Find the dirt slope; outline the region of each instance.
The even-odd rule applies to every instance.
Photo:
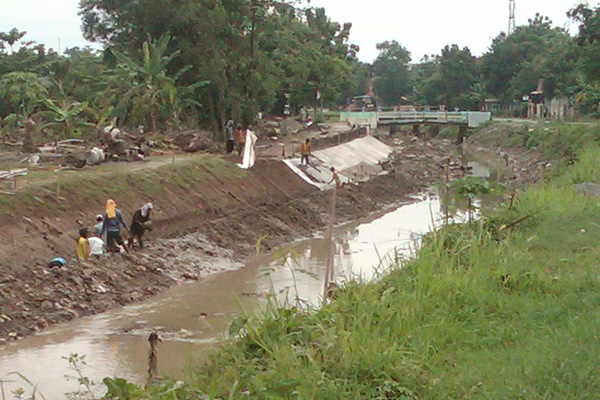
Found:
[[[3,272],[0,278],[0,342],[24,336],[58,322],[101,311],[158,293],[178,280],[195,279],[220,270],[239,267],[241,260],[254,253],[257,241],[261,238],[263,251],[321,229],[327,220],[330,196],[305,183],[278,160],[260,160],[251,171],[237,169],[234,160],[204,154],[177,164],[130,170],[108,166],[61,175],[59,200],[56,196],[56,181],[52,174],[40,173],[30,176],[31,181],[40,183],[27,185],[14,197],[0,197],[0,262]],[[346,186],[339,191],[336,211],[339,221],[353,219],[381,209],[442,179],[441,160],[453,152],[450,142],[427,143],[407,137],[400,141],[402,152],[387,167],[389,173],[357,186]],[[126,257],[112,257],[101,262],[80,264],[74,261],[61,270],[48,270],[44,265],[54,256],[73,258],[79,223],[91,225],[95,214],[101,212],[108,197],[115,199],[129,221],[135,209],[150,200],[155,204],[154,231],[149,234],[150,248]],[[177,255],[190,247],[201,255],[193,262]]]

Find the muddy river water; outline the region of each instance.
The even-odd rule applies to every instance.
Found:
[[[148,334],[156,330],[163,341],[158,348],[159,373],[181,378],[187,364],[201,362],[225,339],[228,325],[241,309],[258,310],[266,301],[266,295],[272,290],[280,295],[297,292],[301,298],[318,306],[323,288],[323,281],[328,255],[328,242],[320,236],[291,244],[272,254],[252,261],[239,270],[214,275],[197,283],[177,286],[160,295],[146,301],[58,326],[4,348],[0,354],[0,376],[7,398],[11,398],[10,392],[19,386],[31,391],[26,382],[11,372],[16,371],[29,379],[47,399],[57,399],[78,389],[78,381],[71,376],[76,375],[65,358],[74,353],[85,356],[86,365],[82,367],[83,374],[97,383],[96,389],[101,394],[104,388],[101,382],[104,377],[121,376],[138,383],[145,382],[147,364]],[[375,219],[354,222],[337,228],[334,233],[336,245],[335,264],[337,279],[342,280],[358,276],[368,279],[379,269],[378,261],[396,250],[409,256],[416,240],[432,229],[432,218],[440,215],[440,203],[436,197],[424,195],[413,202]]]

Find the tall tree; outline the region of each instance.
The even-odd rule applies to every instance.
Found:
[[[4,126],[15,127],[22,126],[24,129],[23,141],[25,149],[28,150],[32,148],[32,133],[34,126],[32,117],[36,114],[41,103],[46,99],[48,92],[42,80],[36,74],[28,72],[12,72],[3,76],[0,80],[0,98],[3,103],[11,105],[8,108],[8,114],[4,119]]]
[[[411,60],[410,52],[398,42],[394,41],[387,41],[377,44],[377,49],[381,52],[373,64],[373,71],[375,76],[374,85],[376,94],[388,105],[400,104],[403,100],[401,99],[411,95],[408,65]]]
[[[19,42],[26,34],[27,32],[23,31],[19,31],[17,28],[13,28],[8,32],[0,32],[0,41],[7,43],[10,46],[12,54],[14,51],[13,47],[15,43]]]
[[[553,47],[554,43],[559,42],[567,33],[561,29],[552,27],[552,21],[538,13],[527,25],[517,27],[514,33],[509,36],[503,33],[494,38],[489,52],[484,55],[482,69],[487,90],[491,95],[507,101],[518,99],[523,95],[535,90],[540,79],[550,79],[551,72],[541,70],[540,62]]]
[[[575,21],[579,23],[579,31],[576,40],[581,52],[581,67],[585,77],[588,82],[596,82],[600,81],[600,7],[592,8],[586,3],[582,3],[568,12],[568,16]]]
[[[477,58],[472,55],[468,47],[461,48],[455,44],[443,48],[440,55],[424,56],[420,64],[412,67],[412,82],[414,86],[413,101],[418,104],[425,105],[444,105],[450,108],[469,109],[479,109],[482,89],[479,85],[479,66]]]
[[[579,63],[581,70],[581,76],[579,83],[583,90],[579,95],[579,100],[580,106],[584,112],[591,113],[600,113],[600,7],[591,7],[586,3],[582,3],[568,12],[568,16],[575,21],[579,23],[579,31],[576,38],[577,48],[580,56]]]
[[[476,57],[472,55],[468,47],[460,48],[455,43],[451,46],[446,46],[442,51],[439,67],[440,71],[439,79],[440,78],[442,90],[440,94],[446,106],[453,108],[468,109],[478,109],[478,104],[473,104],[471,93],[472,95],[474,85],[478,82],[478,66]]]
[[[411,71],[411,86],[413,87],[412,102],[417,105],[435,105],[441,103],[440,94],[442,90],[441,85],[441,79],[439,69],[440,55],[424,55],[418,64],[414,65]]]
[[[113,47],[130,57],[139,52],[138,47],[149,37],[157,37],[169,33],[173,36],[169,51],[181,50],[181,55],[168,67],[171,74],[186,65],[193,65],[193,69],[181,79],[181,84],[189,84],[198,81],[210,81],[199,93],[199,100],[205,107],[204,116],[209,116],[210,120],[222,124],[231,116],[238,120],[252,121],[260,108],[268,112],[282,97],[284,92],[291,92],[298,102],[309,102],[319,89],[326,101],[338,100],[341,89],[351,74],[352,63],[348,56],[352,48],[347,44],[350,25],[341,25],[331,21],[321,8],[298,9],[288,0],[233,0],[225,2],[214,0],[140,0],[136,2],[115,2],[111,0],[81,0],[81,12],[86,37]]]

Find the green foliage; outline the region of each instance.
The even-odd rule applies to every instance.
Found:
[[[125,379],[119,378],[105,378],[103,381],[107,389],[104,399],[111,400],[131,400],[143,398],[144,392],[142,389],[135,385],[126,381]]]
[[[203,122],[215,122],[222,125],[231,117],[240,122],[251,122],[259,111],[282,110],[285,92],[291,93],[293,106],[314,103],[316,91],[321,91],[325,103],[337,101],[343,91],[351,87],[352,67],[356,62],[353,56],[357,49],[347,44],[351,25],[332,22],[321,8],[295,8],[289,1],[267,2],[255,0],[238,0],[226,2],[203,1],[144,0],[137,2],[115,2],[107,0],[85,0],[80,3],[85,37],[107,44],[125,54],[134,55],[148,37],[161,37],[170,33],[175,39],[169,43],[169,52],[181,51],[180,56],[169,65],[169,71],[173,73],[188,65],[194,66],[180,81],[183,86],[199,82],[210,82],[199,91],[197,99],[204,107],[203,115],[209,118]]]
[[[10,72],[0,78],[0,97],[4,103],[10,106],[5,112],[19,114],[24,117],[29,117],[40,103],[44,101],[48,95],[48,91],[39,76],[34,73],[28,72]]]
[[[473,56],[467,47],[462,49],[455,45],[444,47],[441,56],[424,57],[420,65],[415,68],[413,82],[414,88],[413,101],[418,104],[444,104],[450,108],[469,109],[478,110],[484,96],[479,83],[479,69],[476,57]]]
[[[170,35],[165,35],[155,42],[149,41],[144,42],[142,46],[143,58],[141,63],[129,58],[122,53],[114,49],[112,51],[122,72],[124,85],[130,86],[118,104],[117,109],[125,110],[130,107],[129,111],[138,121],[151,126],[153,131],[157,130],[158,126],[164,127],[171,118],[177,119],[180,113],[190,106],[201,106],[193,97],[195,90],[207,84],[207,82],[198,82],[185,86],[176,86],[176,83],[183,74],[191,69],[191,66],[186,66],[177,71],[174,75],[170,76],[167,69],[169,64],[179,55],[179,51],[166,55],[168,45],[171,39]]]
[[[535,18],[529,21],[528,25],[518,27],[514,33],[509,36],[503,33],[496,37],[493,41],[489,52],[483,58],[482,69],[490,95],[506,100],[519,99],[537,88],[539,80],[545,80],[544,92],[551,97],[555,94],[567,94],[567,88],[571,87],[576,85],[576,56],[573,52],[573,40],[566,31],[560,28],[552,28],[552,21],[537,13]]]
[[[450,183],[449,186],[453,195],[454,200],[461,200],[466,201],[466,209],[468,214],[469,222],[472,221],[474,212],[478,208],[475,201],[483,195],[488,194],[493,191],[493,187],[487,179],[470,176],[465,176]],[[447,199],[447,201],[451,201],[451,199]]]
[[[408,65],[411,60],[410,52],[396,41],[387,41],[382,43],[377,43],[377,49],[381,52],[373,64],[373,71],[375,75],[374,89],[379,97],[389,106],[400,104],[403,102],[402,98],[409,98],[411,91],[409,84],[409,76]]]
[[[26,34],[26,32],[19,31],[17,28],[13,28],[8,32],[0,32],[0,43],[3,42],[7,43],[10,47],[11,48],[11,52],[13,52],[13,48],[14,44],[21,40]]]
[[[440,60],[440,91],[438,95],[445,101],[442,102],[451,108],[472,109],[478,110],[480,104],[471,104],[470,99],[473,86],[477,83],[478,75],[478,67],[476,58],[471,53],[468,47],[460,48],[456,45],[444,47]]]
[[[51,100],[47,99],[43,102],[49,110],[38,113],[42,116],[51,120],[51,122],[46,126],[57,126],[61,128],[65,138],[71,138],[80,136],[79,128],[94,127],[93,124],[84,122],[78,119],[80,115],[88,106],[87,102],[82,103],[76,102],[63,101],[57,104]]]
[[[380,55],[371,65],[357,60],[358,47],[349,43],[351,24],[341,24],[330,19],[323,8],[306,6],[294,1],[235,0],[226,2],[210,0],[142,0],[134,2],[116,2],[112,0],[81,0],[80,5],[84,36],[106,46],[103,52],[80,48],[68,49],[61,55],[40,45],[22,40],[25,34],[15,29],[0,34],[0,115],[3,133],[23,137],[29,144],[38,132],[32,122],[52,129],[53,137],[76,135],[77,128],[66,128],[64,114],[77,104],[88,103],[73,120],[101,126],[110,118],[117,117],[120,125],[136,126],[142,124],[154,130],[200,124],[215,128],[231,118],[240,123],[252,123],[259,111],[281,113],[289,93],[292,108],[325,106],[333,109],[358,94],[367,94],[372,88],[385,104],[446,105],[450,109],[479,110],[486,98],[494,97],[502,102],[517,101],[543,83],[544,97],[573,96],[583,114],[599,115],[600,38],[598,8],[583,4],[570,11],[569,16],[579,24],[579,35],[574,38],[563,29],[554,27],[549,19],[539,14],[508,36],[502,33],[492,40],[488,53],[477,59],[468,49],[452,44],[412,65],[409,51],[395,40],[378,43]],[[37,114],[48,99],[64,112],[58,124],[53,115]]]

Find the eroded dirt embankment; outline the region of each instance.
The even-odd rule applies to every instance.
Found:
[[[326,224],[331,193],[322,193],[293,174],[280,160],[260,160],[251,171],[237,169],[233,160],[207,155],[158,168],[106,173],[99,169],[72,172],[61,178],[61,189],[57,200],[55,183],[29,185],[8,201],[3,197],[0,206],[0,264],[3,270],[0,279],[0,343],[33,333],[55,323],[102,311],[156,294],[179,281],[198,279],[208,274],[241,266],[240,261],[256,252],[256,243],[260,240],[262,252],[319,230]],[[357,218],[381,209],[443,179],[442,159],[453,153],[453,146],[449,141],[427,142],[407,137],[397,142],[400,153],[386,167],[389,173],[359,185],[348,185],[339,191],[336,209],[338,222]],[[82,224],[92,225],[94,215],[103,211],[103,205],[108,197],[114,198],[128,220],[135,209],[150,200],[155,204],[154,231],[148,234],[149,248],[123,257],[110,257],[100,261],[81,263],[72,261],[78,228]],[[71,260],[66,268],[49,270],[45,264],[55,255]]]

